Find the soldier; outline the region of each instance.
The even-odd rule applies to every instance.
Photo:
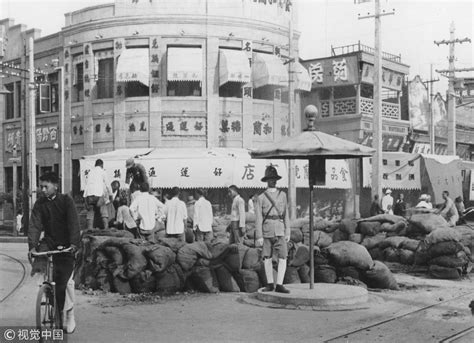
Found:
[[[268,188],[261,194],[257,198],[255,209],[256,219],[256,230],[257,246],[263,246],[263,256],[265,271],[267,279],[267,284],[263,291],[274,291],[284,293],[289,293],[289,290],[283,286],[283,282],[286,270],[287,262],[287,243],[290,238],[290,226],[288,212],[288,206],[286,194],[276,188],[277,180],[281,179],[276,170],[273,166],[268,166],[265,171],[265,175],[260,181],[267,182]],[[274,286],[272,260],[273,253],[278,256],[278,270],[276,287]]]

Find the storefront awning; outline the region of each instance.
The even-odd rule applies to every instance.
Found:
[[[256,88],[261,87],[267,85],[272,85],[282,87],[288,87],[288,73],[282,62],[278,56],[270,54],[255,53],[253,54],[252,73],[253,87]]]
[[[201,48],[173,47],[167,49],[167,81],[197,81],[201,82],[203,78],[203,53]]]
[[[132,156],[136,156],[135,161],[142,164],[146,169],[149,176],[149,180],[151,188],[171,188],[175,186],[182,188],[224,188],[234,184],[242,188],[265,188],[266,184],[261,181],[267,166],[271,164],[275,166],[282,178],[278,183],[279,187],[288,187],[288,162],[284,160],[270,160],[252,159],[247,149],[220,148],[208,149],[170,149],[162,148],[139,151],[139,155],[135,155],[136,151],[126,151],[122,150],[117,153],[110,152],[97,155],[85,156],[80,161],[81,183],[81,189],[84,189],[88,171],[93,168],[96,159],[101,158],[104,162],[104,168],[111,183],[114,179],[120,181],[121,186],[125,186],[125,160]],[[326,167],[326,185],[320,188],[343,189],[351,188],[351,184],[348,166],[346,160],[327,160]],[[295,186],[301,188],[308,188],[308,160],[297,160],[295,164]]]
[[[452,200],[458,196],[462,195],[462,184],[463,180],[461,170],[459,167],[460,160],[458,156],[444,156],[423,154],[422,156],[424,165],[424,171],[428,177],[431,185],[433,202],[436,204],[443,202],[442,195],[442,191],[448,191]]]
[[[246,83],[250,82],[251,70],[248,57],[244,51],[240,50],[220,49],[219,56],[219,84],[220,86],[228,82],[235,82]]]
[[[402,151],[406,137],[406,136],[386,134],[382,134],[382,151],[389,151],[393,152]],[[369,147],[373,147],[373,133],[369,132],[364,132],[364,138],[358,143]],[[417,151],[412,151],[415,153]]]
[[[294,76],[293,80],[295,80],[295,89],[298,90],[307,91],[311,91],[311,88],[312,82],[307,69],[302,65],[299,62],[295,62],[293,72],[294,70]]]
[[[139,48],[135,49],[124,49],[119,57],[116,72],[116,81],[121,82],[138,81],[147,86],[149,86],[149,77],[150,73],[149,64],[149,49],[143,48]]]
[[[382,157],[382,188],[399,189],[421,189],[420,162],[420,155],[400,152],[383,152]],[[363,181],[364,187],[371,187],[372,173],[372,158],[363,158]]]

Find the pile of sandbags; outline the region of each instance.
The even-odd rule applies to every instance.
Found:
[[[425,252],[430,275],[436,278],[447,279],[458,279],[464,274],[469,273],[472,267],[470,253],[469,249],[466,249],[460,241],[461,237],[460,233],[454,228],[450,228],[446,227],[433,230],[425,239]]]

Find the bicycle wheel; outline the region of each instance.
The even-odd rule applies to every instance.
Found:
[[[57,309],[55,305],[53,290],[51,285],[47,284],[43,284],[40,288],[37,296],[36,307],[36,325],[38,329],[51,329],[60,328],[60,320]]]

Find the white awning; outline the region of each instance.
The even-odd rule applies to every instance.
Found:
[[[295,80],[295,89],[298,90],[307,91],[311,91],[311,88],[312,82],[307,69],[302,65],[299,62],[295,62],[293,66],[294,76],[293,80]]]
[[[255,53],[253,54],[252,73],[253,87],[256,88],[261,87],[267,85],[271,85],[283,87],[288,87],[288,74],[287,70],[278,56],[270,54]]]
[[[219,84],[220,86],[228,82],[235,82],[246,83],[250,82],[251,72],[250,64],[249,63],[249,59],[244,51],[240,50],[220,49],[219,56]]]
[[[167,51],[167,81],[202,81],[203,77],[203,54],[201,48],[171,47]]]
[[[149,76],[150,72],[149,65],[149,49],[143,48],[137,49],[124,49],[119,57],[116,72],[116,78],[117,82],[121,82],[138,81],[147,86],[149,86]]]

